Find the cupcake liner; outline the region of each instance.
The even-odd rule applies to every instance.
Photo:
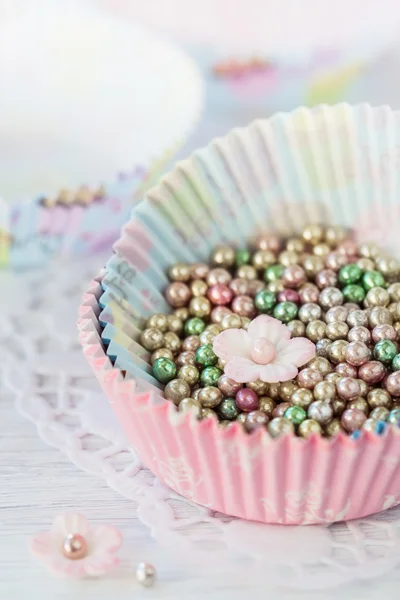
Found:
[[[17,268],[41,266],[54,256],[85,255],[104,250],[110,250],[133,206],[162,171],[182,144],[200,116],[203,100],[202,80],[194,63],[184,52],[138,25],[121,22],[94,4],[72,0],[64,12],[57,0],[46,0],[38,10],[31,10],[26,0],[6,0],[1,7],[0,32],[4,51],[13,54],[13,70],[5,63],[0,66],[0,74],[4,89],[0,112],[1,137],[0,144],[0,231],[2,240],[0,264]],[[164,98],[168,119],[159,111],[158,98]],[[176,84],[185,80],[185,88],[177,97]],[[26,79],[28,71],[36,77]],[[21,102],[24,97],[29,98],[29,103]]]
[[[165,1],[161,12],[155,0],[135,6],[125,0],[101,0],[103,5],[123,17],[149,24],[180,39],[201,66],[208,88],[210,104],[229,111],[250,108],[269,110],[288,110],[303,104],[314,105],[324,102],[335,103],[345,98],[348,91],[360,79],[368,65],[396,43],[398,35],[399,10],[391,0],[385,0],[378,8],[373,0],[364,3],[340,1],[333,11],[330,3],[309,1],[296,4],[292,0],[261,3],[256,0],[244,3],[239,0],[233,5],[225,0],[192,3],[189,7],[184,1],[173,0]],[[226,14],[234,15],[227,24]],[[362,9],[363,19],[359,18]]]
[[[239,247],[247,243],[261,230],[294,233],[307,222],[324,222],[354,227],[358,236],[365,241],[366,225],[374,214],[376,229],[384,232],[398,212],[399,185],[398,152],[400,137],[400,114],[385,107],[339,105],[332,107],[303,108],[236,130],[200,150],[174,168],[133,211],[131,221],[125,226],[100,281],[93,284],[81,307],[79,326],[84,352],[112,404],[128,436],[147,465],[176,491],[213,509],[249,519],[288,524],[328,522],[364,516],[400,502],[400,477],[397,471],[400,457],[399,430],[390,427],[381,437],[364,431],[356,441],[342,433],[334,439],[315,437],[304,440],[291,435],[274,441],[265,430],[247,436],[237,424],[225,431],[211,420],[199,421],[177,412],[174,406],[164,399],[146,365],[146,353],[138,350],[145,317],[164,308],[165,269],[174,262],[206,260],[215,244],[226,242]],[[389,236],[390,249],[400,255],[400,241],[393,247],[393,236]],[[102,335],[100,323],[107,323]]]

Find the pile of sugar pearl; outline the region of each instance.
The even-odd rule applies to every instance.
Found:
[[[381,434],[389,424],[400,425],[400,357],[398,345],[400,333],[400,263],[372,243],[357,244],[350,233],[341,227],[313,225],[306,226],[299,237],[283,239],[272,233],[261,234],[247,249],[218,245],[211,254],[209,263],[188,264],[176,263],[167,271],[170,282],[165,291],[165,297],[173,311],[169,314],[150,315],[141,336],[141,344],[149,352],[153,376],[165,386],[164,395],[182,411],[192,411],[199,419],[216,418],[223,427],[238,421],[248,433],[265,427],[274,438],[289,431],[305,438],[315,433],[330,437],[343,431],[356,437],[363,428]],[[256,382],[240,384],[225,376],[224,363],[213,352],[213,340],[222,331],[233,328],[247,328],[251,320],[261,314],[268,314],[286,324],[293,337],[306,337],[316,345],[316,356],[300,370],[296,379],[279,383]]]

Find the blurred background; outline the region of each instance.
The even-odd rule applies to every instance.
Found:
[[[400,3],[388,0],[190,0],[0,0],[0,264],[25,267],[40,265],[52,256],[89,253],[110,247],[132,206],[172,163],[230,129],[280,110],[289,110],[298,106],[341,102],[400,105]]]

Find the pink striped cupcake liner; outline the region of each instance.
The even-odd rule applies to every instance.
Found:
[[[98,279],[92,281],[81,303],[78,326],[84,353],[132,445],[152,472],[177,492],[199,504],[233,516],[270,523],[291,524],[328,523],[367,516],[400,503],[400,430],[389,426],[381,436],[365,430],[356,440],[342,433],[331,439],[315,436],[304,440],[290,434],[273,440],[265,429],[247,435],[239,424],[222,429],[214,419],[196,420],[193,415],[178,412],[165,398],[148,365],[148,353],[140,346],[140,334],[147,315],[168,310],[162,293],[166,283],[165,270],[172,262],[205,260],[216,242],[244,243],[262,228],[289,234],[311,221],[335,223],[355,227],[356,233],[363,240],[374,219],[377,229],[392,230],[400,195],[400,173],[397,160],[400,143],[400,114],[384,107],[338,105],[296,111],[253,124],[217,140],[174,168],[134,211],[130,222],[124,227],[114,253]],[[399,242],[393,234],[380,236],[393,253],[400,254]]]

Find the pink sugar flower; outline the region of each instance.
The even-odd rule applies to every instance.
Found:
[[[65,513],[55,518],[50,531],[36,533],[31,541],[30,548],[33,555],[44,563],[56,575],[60,577],[70,577],[81,578],[87,576],[97,576],[109,571],[119,564],[119,560],[115,553],[120,548],[122,541],[121,533],[115,528],[107,525],[90,526],[86,518],[78,514]]]
[[[230,329],[222,332],[214,339],[213,348],[216,355],[227,363],[224,370],[226,375],[237,382],[244,383],[252,382],[259,380],[270,383],[274,383],[292,380],[298,374],[298,367],[308,362],[315,354],[315,346],[311,341],[305,338],[298,338],[290,339],[290,330],[278,320],[262,314],[249,324],[247,331],[243,329]]]

